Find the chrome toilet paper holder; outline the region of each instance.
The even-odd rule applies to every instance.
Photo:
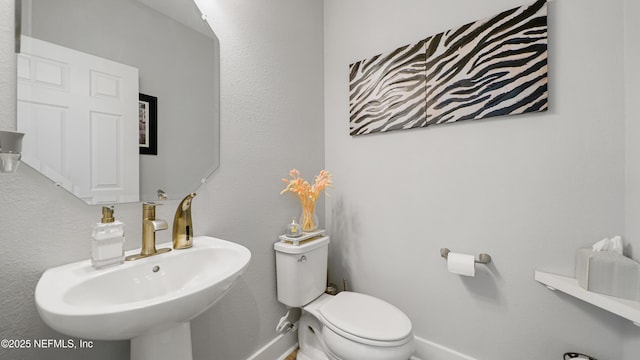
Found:
[[[490,255],[485,253],[481,253],[480,255],[479,253],[478,259],[474,259],[474,262],[477,263],[481,264],[485,264],[485,265],[491,262],[491,260],[492,260]],[[440,248],[440,253],[443,258],[448,259],[448,255],[450,251],[448,248]]]

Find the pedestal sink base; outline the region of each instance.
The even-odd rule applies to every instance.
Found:
[[[187,322],[161,332],[148,334],[131,339],[131,360],[173,360],[177,359],[184,360],[192,360],[192,349],[190,329],[190,323]]]

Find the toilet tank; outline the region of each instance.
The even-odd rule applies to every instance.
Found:
[[[276,255],[277,287],[278,300],[282,303],[291,307],[302,307],[321,295],[325,291],[327,282],[327,267],[329,236],[325,236],[300,242],[299,246],[288,242],[278,242],[274,244]]]

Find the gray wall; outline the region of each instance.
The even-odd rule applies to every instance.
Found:
[[[625,233],[625,146],[623,1],[567,0],[549,2],[549,111],[545,113],[492,119],[358,137],[348,136],[348,67],[350,63],[522,4],[520,0],[473,1],[409,0],[325,0],[325,162],[338,184],[327,201],[327,216],[332,239],[330,258],[334,280],[349,279],[353,289],[378,296],[400,307],[412,318],[416,335],[480,359],[561,359],[562,353],[569,350],[581,351],[602,359],[622,359],[624,339],[640,337],[640,329],[627,327],[627,321],[578,300],[545,289],[533,279],[535,269],[573,276],[575,251],[607,236]],[[448,273],[438,250],[442,247],[469,254],[489,253],[495,261],[487,267],[479,267],[476,278],[465,278]],[[627,238],[638,250],[640,239]]]
[[[0,8],[4,9],[0,13],[1,20],[0,23],[0,67],[4,70],[0,72],[0,129],[7,130],[16,130],[15,118],[16,104],[15,105],[16,78],[14,69],[16,65],[16,59],[14,53],[14,19],[13,6],[14,0],[0,0]]]
[[[247,272],[226,297],[191,324],[195,359],[220,360],[242,360],[274,338],[277,321],[286,310],[276,299],[273,244],[292,216],[298,215],[301,209],[292,195],[278,195],[283,186],[280,179],[286,177],[291,167],[298,167],[308,179],[323,169],[323,110],[322,3],[314,0],[280,0],[265,2],[224,0],[215,2],[216,12],[208,14],[220,41],[221,59],[221,166],[199,193],[193,204],[195,233],[217,236],[246,246],[252,251],[252,260]],[[68,338],[50,330],[37,316],[32,292],[40,275],[46,268],[88,258],[91,224],[99,219],[100,208],[88,206],[52,184],[27,166],[22,166],[17,174],[0,176],[0,314],[0,338],[19,339],[46,338]],[[0,124],[3,129],[15,129],[15,60],[13,52],[13,0],[0,0]],[[127,359],[128,342],[100,342],[92,352],[62,350],[0,350],[1,359]],[[126,224],[128,250],[139,247],[141,206],[137,204],[116,205],[116,216]],[[159,208],[157,217],[171,220],[178,202],[172,201]],[[159,242],[170,242],[170,233],[166,231],[158,234]],[[322,216],[324,205],[317,208]]]
[[[640,62],[640,22],[640,4],[634,0],[624,0],[625,46],[625,81],[626,159],[626,238],[630,241],[630,245],[626,250],[635,260],[640,260],[640,140],[640,117],[637,104],[640,94],[640,72],[637,67]],[[636,360],[640,351],[640,332],[636,326],[628,322],[623,345],[623,360]]]

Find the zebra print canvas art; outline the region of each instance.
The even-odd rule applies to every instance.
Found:
[[[547,110],[548,93],[547,86],[547,0],[539,0],[532,4],[505,11],[493,17],[478,21],[435,35],[411,45],[404,46],[392,52],[356,62],[350,65],[350,135],[357,135],[420,127],[466,120]]]
[[[426,125],[426,57],[425,40],[420,42],[402,47],[390,53],[378,55],[355,63],[350,65],[350,75],[351,135],[388,131],[398,129],[407,129]]]

